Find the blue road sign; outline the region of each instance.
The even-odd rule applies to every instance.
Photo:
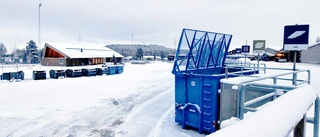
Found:
[[[242,48],[241,52],[244,53],[250,53],[250,46],[248,45],[243,45]]]
[[[242,49],[240,48],[236,48],[235,50],[235,54],[241,54]]]
[[[283,49],[286,50],[307,50],[308,48],[309,30],[309,25],[289,25],[284,27],[284,42]]]

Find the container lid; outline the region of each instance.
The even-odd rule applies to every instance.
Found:
[[[212,68],[223,67],[232,37],[232,35],[198,30],[187,29],[183,29],[181,35],[178,47],[177,47],[173,70],[172,71],[173,74],[179,74],[183,71],[189,71]]]

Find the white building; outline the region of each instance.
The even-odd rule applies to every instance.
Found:
[[[309,47],[308,50],[305,50],[301,51],[301,62],[308,63],[320,63],[320,43],[316,43],[318,44],[315,44]]]

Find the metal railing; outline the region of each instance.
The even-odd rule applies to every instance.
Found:
[[[243,81],[238,84],[237,115],[238,119],[243,119],[244,117],[244,112],[247,111],[255,111],[258,109],[249,106],[271,98],[273,100],[275,99],[282,94],[299,87],[299,85],[306,84],[304,83],[310,84],[310,70],[298,70],[296,71],[288,72],[284,73],[266,76],[263,76],[244,81]],[[315,124],[314,125],[314,137],[318,137],[319,131],[319,99],[318,96],[315,102],[315,110],[314,118],[308,119],[307,118],[307,122]],[[253,92],[258,92],[262,90],[266,92],[265,88],[266,89],[271,92],[265,94],[265,95],[246,101],[245,100],[245,96],[248,88],[253,88],[256,90]],[[304,79],[300,79],[300,80],[292,78],[293,79],[285,78],[281,78],[281,77],[301,73],[303,73],[306,72],[308,76],[306,80]],[[279,85],[277,80],[293,81],[294,85]],[[273,80],[273,83],[269,84],[264,84],[258,83],[256,82],[267,80],[269,79]],[[292,70],[290,69],[280,69],[283,70]],[[268,68],[271,69],[277,69],[275,68]]]
[[[288,90],[288,92],[271,103],[263,107],[240,122],[234,123],[234,125],[222,129],[212,135],[216,137],[233,136],[245,137],[248,136],[288,136],[293,130],[293,136],[299,136],[303,137],[306,136],[305,130],[306,122],[306,114],[310,109],[313,104],[314,106],[314,116],[313,120],[314,128],[313,137],[319,137],[319,98],[316,92],[309,86],[282,86],[274,87],[274,85],[269,85],[259,84],[255,85],[247,84],[246,87],[253,86],[268,88],[275,88],[283,90]],[[263,98],[262,96],[244,103],[248,105],[254,102]],[[296,99],[302,97],[302,101]],[[272,95],[267,95],[272,98]],[[252,126],[255,126],[253,131]],[[273,123],[271,127],[269,124]]]
[[[251,71],[255,74],[261,70],[263,70],[264,74],[266,74],[266,68],[267,70],[266,64],[262,63],[257,64],[255,63],[245,63],[247,64],[239,63],[232,63],[234,64],[230,64],[226,65],[225,70],[225,78],[229,78],[229,75],[236,76],[243,76],[243,73]],[[240,68],[241,70],[242,71],[233,72],[229,72],[230,67],[231,68]],[[264,67],[260,67],[260,65],[262,66]]]

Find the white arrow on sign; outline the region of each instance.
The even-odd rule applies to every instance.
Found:
[[[263,47],[264,45],[264,43],[262,42],[258,42],[254,45],[255,47],[255,49],[259,49]]]
[[[286,38],[289,39],[294,39],[298,37],[299,37],[305,33],[307,32],[305,31],[295,31],[295,32],[291,34],[291,35]]]

